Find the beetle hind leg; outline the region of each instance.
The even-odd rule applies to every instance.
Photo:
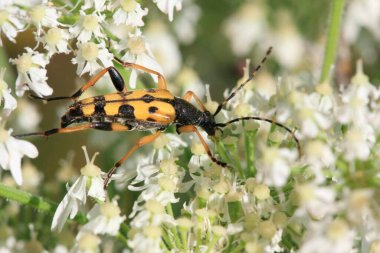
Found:
[[[71,96],[67,96],[49,97],[47,98],[41,97],[31,94],[29,96],[35,99],[43,100],[45,102],[59,100],[64,100],[68,99],[75,100],[79,97],[89,88],[95,85],[98,80],[108,72],[112,81],[113,84],[117,91],[121,92],[125,92],[127,90],[126,87],[124,80],[121,75],[117,70],[117,69],[111,66],[102,70],[98,73],[90,80],[85,84],[76,92]]]

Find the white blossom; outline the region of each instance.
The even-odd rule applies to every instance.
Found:
[[[344,220],[337,219],[331,222],[326,222],[316,223],[310,226],[305,236],[305,240],[299,250],[300,253],[322,253],[329,252],[344,253],[351,252],[353,246],[355,233]]]
[[[260,4],[256,2],[247,2],[241,6],[238,11],[226,20],[223,26],[223,31],[226,36],[230,41],[233,52],[238,56],[242,56],[248,54],[254,44],[258,42],[258,39],[262,37],[265,32],[267,24],[266,23],[266,11],[264,7]]]
[[[58,53],[69,53],[70,51],[68,47],[68,40],[70,39],[70,35],[67,30],[53,27],[48,30],[41,40],[44,44],[44,48],[48,51],[48,55],[50,58],[53,54]]]
[[[4,106],[3,111],[5,116],[9,116],[9,115],[17,106],[17,102],[15,98],[11,95],[11,90],[8,85],[5,81],[4,78],[6,69],[5,68],[1,68],[0,71],[0,105],[4,100]]]
[[[292,162],[296,159],[297,155],[296,153],[284,148],[279,149],[274,147],[265,147],[262,153],[262,157],[259,158],[257,162],[257,167],[258,173],[257,175],[258,181],[262,182],[271,186],[278,186],[276,187],[282,186],[286,183],[288,178],[290,174],[290,167]]]
[[[24,18],[26,14],[26,12],[13,4],[13,1],[2,1],[0,4],[0,34],[5,34],[5,35],[8,39],[14,43],[15,43],[15,37],[16,37],[18,32],[19,32],[25,28],[25,22]],[[0,46],[2,46],[2,41],[0,38]]]
[[[32,50],[32,49],[27,47],[26,52],[17,58],[9,60],[11,63],[15,64],[17,68],[18,74],[16,81],[16,93],[18,96],[22,96],[26,90],[32,89],[38,96],[46,96],[51,95],[53,91],[51,87],[47,83],[47,72],[46,68],[45,68],[49,61],[45,55]]]
[[[59,24],[58,20],[57,20],[60,15],[56,8],[47,4],[49,2],[46,0],[37,0],[38,3],[34,3],[35,5],[30,8],[28,13],[29,15],[30,21],[35,25],[37,29],[36,34],[37,32],[37,37],[39,37],[43,31],[43,28],[48,27],[57,27]]]
[[[15,138],[11,136],[13,129],[6,130],[2,127],[0,130],[0,165],[2,169],[6,170],[10,170],[13,178],[18,185],[22,184],[23,180],[21,168],[21,160],[23,156],[28,156],[26,157],[34,158],[38,156],[38,151],[34,145],[24,140],[20,140]]]
[[[380,21],[380,2],[376,0],[354,0],[349,3],[347,7],[347,11],[343,23],[343,30],[342,35],[348,42],[352,44],[356,42],[360,34],[361,29],[365,28],[369,30],[379,41],[380,39],[380,32],[378,28]]]
[[[82,75],[88,72],[91,76],[97,71],[101,69],[106,67],[113,66],[112,60],[113,56],[105,47],[104,43],[98,44],[93,43],[95,42],[86,42],[78,45],[78,50],[76,53],[76,57],[72,59],[72,63],[77,65],[77,74]]]
[[[113,201],[107,201],[103,203],[97,204],[90,211],[87,216],[90,221],[84,225],[80,230],[85,230],[93,232],[95,234],[107,234],[115,236],[119,230],[120,225],[127,217],[120,215],[121,211],[115,198]]]
[[[67,218],[73,219],[86,202],[87,196],[88,195],[96,199],[104,201],[105,199],[105,192],[103,188],[103,184],[102,173],[99,167],[97,167],[94,163],[97,154],[96,152],[90,161],[86,148],[83,146],[84,151],[86,160],[86,164],[81,170],[81,175],[74,183],[70,188],[67,185],[68,192],[58,206],[54,215],[51,227],[52,230],[57,229],[61,231],[65,222],[66,222]]]
[[[142,35],[140,30],[133,34],[130,34],[128,40],[126,41],[128,50],[122,58],[123,61],[137,64],[158,72],[159,73],[163,74],[163,70],[154,57],[150,49]],[[132,89],[136,87],[137,74],[137,70],[133,69],[132,70],[129,80],[129,85]],[[157,80],[157,75],[151,74],[154,80]],[[122,44],[120,48],[126,48]]]
[[[96,13],[93,13],[88,15],[87,16],[85,12],[81,11],[81,16],[79,22],[74,26],[70,28],[69,29],[70,34],[71,33],[73,37],[77,38],[79,43],[84,43],[89,41],[94,37],[98,39],[105,38],[105,34],[101,26],[101,23],[104,22],[104,16],[100,14]]]
[[[101,243],[101,239],[96,235],[90,232],[86,231],[87,232],[80,233],[77,235],[75,244],[71,250],[70,252],[81,253],[96,253],[101,252],[99,248],[99,247]]]
[[[178,11],[180,11],[182,8],[182,0],[153,0],[156,4],[160,10],[168,15],[169,21],[173,21],[174,12],[174,8]]]
[[[143,22],[142,18],[148,14],[148,9],[146,8],[143,9],[139,3],[134,0],[119,0],[113,5],[113,9],[116,10],[113,15],[113,20],[114,24],[118,25],[122,24],[127,25],[134,27],[139,27],[144,26],[144,22]]]

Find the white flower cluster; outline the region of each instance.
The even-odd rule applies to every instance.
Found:
[[[296,127],[295,135],[301,144],[301,154],[297,150],[296,144],[290,134],[274,124],[250,121],[238,122],[222,129],[209,144],[212,152],[218,159],[227,163],[229,167],[222,167],[212,162],[203,145],[195,137],[189,146],[184,137],[164,132],[153,143],[154,151],[143,157],[129,159],[111,179],[116,183],[110,192],[104,190],[104,172],[95,164],[96,152],[91,160],[84,146],[86,165],[81,168],[79,177],[71,184],[67,183],[67,192],[55,211],[50,229],[65,233],[67,218],[81,223],[70,245],[55,247],[55,252],[97,252],[121,251],[128,252],[238,252],[259,253],[290,252],[315,253],[380,252],[380,229],[378,188],[380,184],[379,162],[380,118],[380,89],[371,83],[358,62],[356,73],[347,86],[335,90],[329,82],[306,86],[304,80],[293,78],[274,80],[268,75],[261,75],[253,82],[248,83],[228,104],[216,118],[217,123],[248,116],[261,116],[292,128]],[[144,19],[149,10],[143,6],[143,2],[134,0],[101,0],[65,1],[65,5],[57,6],[45,0],[34,0],[27,3],[17,0],[5,0],[0,2],[0,35],[14,43],[18,33],[29,28],[34,29],[36,45],[10,61],[17,67],[15,94],[20,97],[29,89],[41,97],[51,95],[54,90],[48,85],[46,67],[54,54],[73,53],[72,63],[77,65],[77,75],[96,74],[100,69],[112,65],[113,55],[121,55],[121,60],[139,64],[162,73],[166,66],[158,63],[166,57],[156,53],[152,41],[163,44],[162,54],[174,54],[169,64],[171,71],[181,61],[176,43],[159,22],[143,33]],[[247,1],[224,25],[224,30],[230,39],[236,55],[245,55],[261,37],[279,42],[275,55],[281,65],[293,69],[300,65],[306,46],[287,12],[280,12],[283,22],[277,26],[277,32],[267,34],[266,13],[262,2]],[[24,155],[34,159],[39,153],[31,143],[12,137],[12,129],[4,129],[5,120],[17,106],[2,69],[0,73],[0,98],[3,105],[0,133],[0,167],[9,171],[17,184],[22,184],[21,159]],[[193,27],[201,12],[195,6],[185,1],[183,6],[195,11],[195,16],[185,14],[175,28],[181,40],[191,40],[194,36],[184,34],[178,26]],[[182,8],[182,0],[152,0],[173,21],[174,11]],[[127,220],[125,209],[116,195],[127,189],[140,194],[131,205],[132,211]],[[68,182],[75,172],[69,163],[63,163],[57,180]],[[9,227],[0,230],[7,236],[6,246],[0,245],[0,252],[17,248]],[[180,83],[200,83],[190,68],[181,71]],[[218,107],[206,87],[206,108],[213,113]],[[128,84],[135,88],[138,71],[132,70]],[[44,250],[34,236],[30,243],[22,247],[34,246]],[[36,170],[27,165],[24,174],[37,176]],[[375,28],[358,17],[360,26]],[[40,177],[29,185],[38,185]],[[114,244],[112,240],[119,240],[123,245]],[[249,75],[247,66],[244,79]]]
[[[113,53],[123,53],[122,60],[133,62],[162,73],[162,69],[153,55],[140,28],[145,25],[143,19],[148,13],[148,8],[143,8],[141,4],[134,0],[125,0],[113,1],[107,0],[95,1],[91,0],[79,1],[75,4],[68,2],[64,5],[43,0],[26,1],[10,0],[5,0],[0,2],[0,35],[16,44],[17,35],[27,29],[33,29],[36,43],[33,47],[26,47],[24,52],[15,59],[9,61],[16,66],[17,74],[15,85],[15,92],[17,96],[23,96],[26,90],[31,90],[40,97],[52,95],[53,90],[48,83],[47,72],[46,68],[54,54],[73,54],[72,63],[77,65],[77,74],[82,75],[86,73],[92,75],[104,68],[113,65]],[[7,134],[3,134],[1,140],[3,148],[0,153],[1,169],[10,170],[15,180],[19,185],[22,181],[21,166],[21,159],[23,155],[34,158],[39,154],[33,145],[25,141],[19,141],[10,136],[11,130],[0,130]],[[0,102],[3,106],[1,118],[4,127],[6,119],[17,106],[16,100],[11,94],[11,89],[5,80],[5,68],[0,70]],[[173,19],[174,9],[181,10],[182,0],[160,0],[155,2],[161,11],[169,15],[169,20]],[[135,87],[137,73],[134,69],[129,83],[131,87]],[[24,109],[29,111],[28,120],[32,123],[33,109]],[[43,50],[37,50],[41,44]],[[0,46],[4,45],[0,38]],[[23,101],[19,103],[27,103]]]

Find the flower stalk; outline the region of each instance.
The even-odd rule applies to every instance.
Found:
[[[331,67],[334,63],[336,58],[338,45],[340,36],[341,21],[344,8],[345,4],[345,0],[334,0],[331,4],[330,21],[329,21],[327,38],[325,50],[324,61],[320,79],[320,83],[328,81],[330,74]]]

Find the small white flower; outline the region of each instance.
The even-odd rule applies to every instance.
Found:
[[[43,41],[45,50],[48,50],[48,55],[50,58],[53,54],[58,53],[69,53],[70,51],[68,48],[68,40],[70,36],[67,30],[62,29],[53,27],[48,30],[41,40]]]
[[[23,18],[25,15],[25,11],[13,5],[13,4],[14,3],[5,1],[0,3],[0,34],[4,33],[7,38],[14,43],[15,43],[15,38],[20,30],[24,29],[25,25],[25,20],[24,22]],[[0,46],[2,46],[2,41],[0,38]]]
[[[104,18],[102,15],[95,13],[88,15],[87,16],[85,12],[81,11],[81,17],[79,21],[75,26],[70,28],[69,30],[73,37],[76,37],[80,43],[88,42],[90,40],[94,37],[98,39],[103,38],[105,38],[105,34],[102,30],[101,23],[104,22]]]
[[[145,32],[147,40],[155,43],[150,43],[150,49],[155,58],[159,64],[163,69],[163,73],[165,73],[165,77],[169,79],[176,74],[179,70],[181,66],[182,58],[176,38],[169,32],[164,24],[157,21],[152,24],[150,24],[149,28]]]
[[[39,3],[32,7],[29,11],[29,17],[31,22],[36,26],[37,30],[38,31],[36,31],[38,38],[43,31],[43,27],[57,27],[59,24],[58,20],[57,20],[60,15],[60,14],[55,7],[51,6],[48,5],[48,1],[46,0],[40,0]]]
[[[380,21],[380,2],[376,0],[354,0],[349,3],[348,6],[343,24],[343,30],[342,35],[348,43],[352,44],[356,42],[360,33],[361,29],[365,28],[369,30],[370,33],[376,37],[379,42],[380,38],[380,32],[378,28]]]
[[[296,211],[294,216],[300,218],[310,217],[314,220],[320,220],[327,216],[327,215],[332,214],[338,211],[338,207],[334,203],[336,195],[335,191],[331,188],[327,187],[319,187],[316,185],[309,183],[305,183],[297,186],[295,190],[297,197],[299,207]]]
[[[105,11],[103,10],[107,7],[106,6],[105,4],[106,0],[84,0],[84,3],[82,7],[81,6],[81,10],[86,10],[92,8],[93,8],[98,12]]]
[[[121,211],[115,199],[111,202],[109,201],[103,202],[105,203],[96,204],[87,215],[89,222],[82,227],[82,230],[86,230],[91,231],[95,234],[103,234],[116,235],[119,230],[120,225],[126,218],[123,214],[123,216],[120,215]]]
[[[278,29],[273,35],[274,38],[272,40],[277,43],[273,44],[275,49],[273,53],[276,58],[281,65],[286,68],[296,68],[304,59],[304,54],[305,46],[304,41],[301,35],[297,30],[291,19],[291,14],[285,11],[282,15],[282,21],[279,25]],[[289,52],[294,52],[290,55]]]
[[[291,164],[297,157],[296,153],[284,148],[269,147],[265,147],[262,153],[262,157],[258,159],[257,164],[257,180],[271,186],[282,187],[287,181],[288,177],[290,174],[290,168]]]
[[[331,252],[342,253],[353,252],[353,248],[355,240],[355,232],[351,229],[346,221],[338,219],[331,222],[325,222],[327,221],[316,223],[311,225],[306,232],[305,238],[303,243],[302,243],[298,252],[303,253],[320,253]]]
[[[81,170],[81,175],[68,190],[68,192],[58,206],[54,215],[51,227],[52,230],[57,229],[61,231],[65,222],[66,222],[67,218],[73,219],[76,215],[81,207],[83,207],[86,202],[87,194],[92,197],[104,201],[105,197],[105,192],[103,188],[103,182],[101,169],[93,164],[97,154],[96,152],[90,161],[86,148],[83,146],[84,151],[86,160],[86,164]]]
[[[322,182],[325,180],[325,176],[322,172],[322,169],[326,167],[328,168],[333,165],[335,161],[335,157],[329,146],[323,142],[318,140],[314,140],[307,143],[304,148],[305,158],[307,162],[307,163],[311,165],[310,167],[313,171],[315,173],[317,182]]]
[[[38,112],[37,105],[29,100],[25,99],[26,100],[19,100],[16,112],[17,114],[16,121],[19,129],[25,132],[26,131],[35,131],[38,129],[38,125],[42,119],[42,115]]]
[[[138,30],[135,34],[130,34],[128,40],[126,41],[127,45],[120,45],[120,49],[124,50],[126,46],[129,49],[125,55],[122,57],[122,61],[134,63],[156,71],[162,74],[163,72],[162,68],[154,58],[149,48],[142,35],[141,36],[141,31]],[[134,68],[132,70],[129,81],[129,86],[132,88],[136,88],[137,72]],[[157,80],[157,76],[152,74],[151,75],[155,81]]]
[[[247,2],[241,6],[238,11],[228,18],[223,27],[224,33],[230,41],[233,52],[238,56],[242,56],[248,54],[254,44],[258,42],[258,38],[262,38],[267,26],[266,21],[266,12],[262,4],[258,4],[257,2]]]
[[[82,75],[85,73],[89,72],[90,75],[93,75],[97,71],[102,68],[113,66],[112,60],[113,56],[105,47],[104,43],[98,44],[93,43],[95,42],[86,42],[78,45],[78,50],[76,54],[76,58],[72,59],[72,64],[78,64],[77,71],[77,75]]]
[[[348,161],[352,161],[355,159],[365,160],[369,157],[371,150],[372,145],[375,143],[376,137],[373,128],[369,125],[358,127],[353,127],[346,132],[343,140],[342,147],[344,150],[344,156]]]
[[[175,23],[174,24],[174,29],[178,38],[178,40],[182,43],[187,45],[193,42],[196,37],[196,28],[198,21],[200,18],[202,13],[200,7],[190,1],[184,3],[186,5],[184,9],[176,19]]]
[[[144,23],[142,19],[148,12],[148,8],[142,9],[141,5],[134,0],[120,0],[112,7],[116,10],[113,15],[113,20],[114,24],[118,25],[122,24],[127,25],[134,27],[137,27],[144,26]]]
[[[182,0],[153,0],[161,11],[167,14],[168,14],[169,21],[172,21],[173,19],[174,9],[175,7],[177,11],[180,11],[182,8]]]
[[[100,251],[99,247],[101,243],[101,239],[97,236],[91,232],[85,231],[86,232],[79,233],[76,238],[76,242],[74,246],[71,250],[70,252],[81,253],[96,253],[100,252]]]
[[[21,160],[24,155],[28,157],[33,158],[37,157],[38,151],[34,145],[24,140],[19,140],[11,136],[12,130],[10,128],[7,132],[4,128],[0,128],[0,166],[5,170],[10,170],[11,173],[15,181],[18,185],[21,185],[23,181],[22,177],[21,166]]]
[[[47,83],[47,71],[45,68],[49,61],[46,55],[34,51],[30,48],[26,48],[27,52],[16,58],[9,61],[17,66],[18,76],[16,80],[16,96],[22,96],[26,90],[32,89],[38,96],[47,96],[52,94],[53,90]]]
[[[15,98],[11,95],[11,90],[12,89],[8,88],[8,84],[5,82],[4,77],[6,69],[5,68],[1,68],[0,71],[0,104],[4,101],[4,107],[3,111],[5,116],[9,116],[9,115],[17,106],[17,102]]]

